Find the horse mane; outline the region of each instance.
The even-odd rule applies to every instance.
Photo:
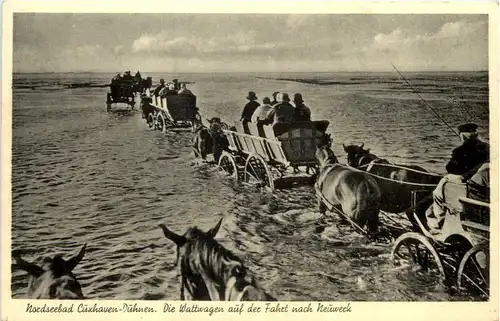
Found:
[[[184,236],[189,240],[186,244],[186,257],[195,258],[195,261],[189,260],[189,262],[195,262],[196,266],[188,265],[191,270],[196,269],[205,271],[209,277],[220,282],[224,282],[223,278],[229,262],[236,262],[242,266],[244,266],[240,258],[222,246],[214,239],[195,227],[189,229]]]

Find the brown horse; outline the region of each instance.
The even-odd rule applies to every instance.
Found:
[[[429,172],[424,168],[416,165],[409,165],[393,164],[370,153],[370,149],[363,149],[364,144],[359,146],[355,145],[345,146],[343,144],[344,150],[347,154],[348,165],[371,173],[376,180],[382,191],[382,210],[394,213],[406,212],[413,222],[411,198],[411,191],[428,192],[429,196],[431,195],[433,190],[440,180],[441,177]]]
[[[227,124],[221,122],[220,118],[207,119],[210,125],[206,128],[201,122],[197,123],[197,127],[194,131],[194,134],[192,140],[195,156],[200,157],[204,160],[206,160],[206,155],[213,154],[215,162],[218,163],[218,162],[223,150],[227,149],[229,145],[228,139],[223,132],[222,129],[227,128]]]
[[[180,266],[181,283],[180,300],[241,301],[274,301],[274,298],[261,289],[250,272],[239,258],[217,242],[214,238],[220,228],[222,222],[222,218],[215,227],[206,232],[202,231],[195,227],[188,229],[183,235],[179,235],[167,229],[165,225],[160,225],[166,237],[177,245],[177,254],[176,265]]]
[[[319,210],[322,214],[326,212],[327,208],[325,200],[335,207],[340,207],[341,211],[362,229],[366,226],[369,233],[373,233],[377,231],[378,217],[381,204],[380,205],[381,192],[375,180],[364,172],[339,164],[337,159],[332,150],[327,146],[318,146],[315,154],[319,164],[319,174],[315,185],[318,193],[319,205]]]
[[[30,277],[28,288],[28,297],[31,299],[84,299],[81,286],[72,271],[82,259],[85,253],[86,245],[84,245],[78,254],[67,261],[63,259],[59,254],[52,258],[45,257],[40,266],[23,260],[16,252],[12,254],[19,268],[29,273]]]

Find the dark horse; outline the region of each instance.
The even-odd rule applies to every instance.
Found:
[[[223,151],[227,149],[229,142],[222,129],[228,126],[220,120],[221,119],[216,117],[209,120],[207,119],[211,127],[205,127],[200,121],[194,132],[192,140],[195,156],[200,157],[205,160],[207,155],[213,154],[215,162],[217,163]]]
[[[381,192],[375,180],[367,174],[363,172],[338,163],[338,161],[332,150],[327,146],[323,145],[317,147],[315,155],[319,164],[319,172],[315,187],[318,194],[319,206],[320,213],[324,214],[327,209],[325,201],[336,208],[348,217],[362,229],[366,226],[369,233],[375,233],[377,230],[381,196]]]
[[[222,218],[216,226],[205,233],[196,227],[189,228],[182,236],[170,231],[165,225],[159,224],[165,236],[177,245],[177,254],[176,265],[180,266],[181,285],[180,300],[245,301],[275,301],[275,299],[263,290],[239,258],[221,245],[214,239],[222,224]]]
[[[15,251],[12,255],[16,262],[19,268],[29,273],[30,277],[28,288],[28,297],[31,299],[84,299],[81,286],[72,271],[82,259],[85,253],[86,245],[84,245],[78,254],[66,262],[59,254],[53,258],[44,258],[40,266],[23,260]]]
[[[415,165],[409,165],[393,164],[370,153],[369,149],[363,149],[364,144],[359,146],[355,145],[343,146],[347,156],[348,165],[368,172],[373,174],[382,192],[382,210],[393,213],[398,213],[405,212],[413,223],[414,220],[412,214],[413,210],[411,206],[412,191],[417,191],[427,194],[431,197],[432,192],[442,177],[431,173],[422,167]]]

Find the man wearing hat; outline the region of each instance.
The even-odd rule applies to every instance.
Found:
[[[268,114],[273,108],[271,105],[271,101],[269,97],[265,97],[263,100],[263,105],[260,106],[255,110],[251,119],[252,122],[255,123],[260,120],[264,120],[267,119]]]
[[[243,110],[242,115],[240,120],[244,123],[249,122],[251,122],[252,115],[253,115],[255,111],[260,105],[257,101],[257,97],[255,92],[251,91],[250,90],[247,97],[246,97],[249,101],[245,106]]]
[[[272,94],[273,100],[271,103],[272,106],[276,105],[278,103],[277,98],[277,94],[278,96],[279,92],[275,92]]]
[[[294,100],[293,101],[295,105],[295,120],[298,121],[311,121],[311,112],[309,108],[304,103],[304,102],[300,93],[296,93],[294,96]]]
[[[278,103],[274,106],[273,110],[270,111],[268,115],[268,119],[273,120],[273,125],[279,123],[295,122],[295,109],[290,103],[290,99],[287,93],[278,93],[276,98]]]
[[[470,178],[481,164],[489,160],[489,146],[477,138],[478,135],[477,130],[477,125],[472,123],[469,123],[458,126],[459,134],[463,144],[453,150],[452,157],[446,167],[448,173],[462,176],[466,179]]]
[[[440,230],[445,214],[443,189],[446,182],[462,183],[467,182],[478,170],[485,163],[489,162],[489,145],[479,140],[477,132],[477,125],[472,123],[469,123],[458,126],[459,135],[462,141],[462,145],[453,150],[451,159],[446,166],[448,174],[443,177],[433,192],[434,203],[426,210],[427,223],[432,233]]]
[[[164,87],[165,89],[165,81],[162,77],[162,79],[160,79],[160,85],[154,89],[153,95],[158,96],[160,92]]]

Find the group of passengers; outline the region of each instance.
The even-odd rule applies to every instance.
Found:
[[[114,102],[121,97],[133,97],[133,91],[137,90],[137,86],[141,84],[142,77],[139,71],[133,77],[130,71],[126,70],[123,75],[119,73],[112,78],[110,86],[111,92],[110,96],[109,94],[107,99],[112,98]]]
[[[273,98],[273,102],[269,97],[265,97],[262,101],[262,105],[258,102],[258,98],[255,92],[250,91],[246,97],[249,101],[244,108],[240,120],[244,123],[249,122],[256,123],[263,120],[273,124],[282,123],[287,123],[301,121],[311,121],[311,110],[305,105],[301,93],[294,94],[293,105],[290,101],[289,95],[286,93],[274,92],[272,96]]]
[[[178,79],[173,79],[173,81],[165,85],[165,81],[162,77],[162,79],[160,79],[160,85],[153,90],[153,95],[155,96],[164,97],[174,95],[188,95],[193,96],[193,94],[187,87],[185,83],[180,83],[179,84]]]

